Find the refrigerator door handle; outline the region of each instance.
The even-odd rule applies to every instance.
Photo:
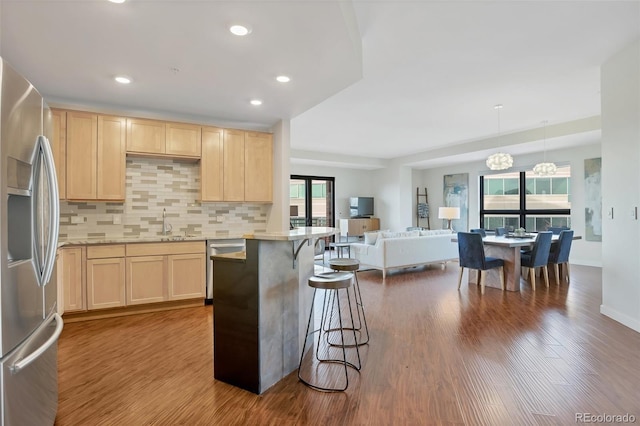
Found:
[[[33,362],[44,353],[53,345],[56,343],[62,331],[64,325],[62,318],[59,314],[55,313],[45,322],[38,328],[34,334],[35,335],[44,328],[49,325],[50,321],[56,320],[56,328],[54,332],[45,343],[33,352],[19,361],[9,367],[12,374],[16,374]]]
[[[49,282],[55,266],[55,261],[59,231],[59,196],[57,179],[55,171],[55,166],[49,141],[44,135],[38,136],[38,143],[42,150],[44,162],[44,167],[48,181],[49,197],[49,232],[43,271],[43,286]]]

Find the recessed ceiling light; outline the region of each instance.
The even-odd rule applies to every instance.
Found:
[[[235,35],[239,36],[243,36],[248,35],[251,31],[252,30],[248,27],[243,25],[232,25],[229,29],[230,32]]]
[[[262,104],[262,101],[258,99],[254,99],[250,101],[251,104],[255,106],[258,106]]]
[[[131,79],[129,77],[123,76],[117,76],[114,78],[116,82],[123,84],[127,84],[131,83]]]
[[[109,0],[110,2],[120,4],[125,2],[127,0]]]
[[[277,81],[282,83],[286,83],[290,81],[290,77],[289,77],[285,75],[279,75],[281,76],[277,76],[276,79]]]

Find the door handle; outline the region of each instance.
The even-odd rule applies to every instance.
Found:
[[[38,144],[42,152],[44,163],[44,168],[48,182],[49,196],[49,232],[44,263],[43,278],[42,286],[46,285],[50,280],[55,264],[55,255],[57,248],[57,244],[59,233],[59,195],[57,179],[55,169],[55,165],[49,141],[44,135],[38,136]]]
[[[33,352],[19,361],[9,367],[12,374],[16,374],[33,362],[51,347],[58,340],[63,328],[63,322],[62,318],[59,314],[55,313],[34,332],[33,336],[37,335],[40,332],[54,320],[56,321],[56,329],[46,342]]]

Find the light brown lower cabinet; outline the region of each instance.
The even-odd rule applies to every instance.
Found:
[[[127,291],[127,304],[130,305],[161,302],[167,300],[165,286],[165,282],[166,256],[138,256],[126,258],[127,277],[126,281]]]
[[[87,310],[85,288],[86,247],[66,247],[60,249],[58,258],[57,271],[58,285],[62,287],[62,299],[59,299],[63,305],[63,312],[77,312]]]
[[[138,304],[204,297],[205,293],[205,242],[144,243],[127,245],[127,304]]]
[[[169,292],[168,296],[169,300],[188,299],[192,298],[203,297],[205,289],[203,283],[205,278],[203,274],[206,268],[205,259],[205,254],[183,254],[181,255],[172,255],[168,256],[168,288]]]
[[[124,245],[109,245],[105,246],[87,246],[86,276],[87,290],[87,309],[92,310],[125,306],[125,261],[124,257],[125,251]]]
[[[61,248],[58,255],[57,274],[61,295],[58,300],[63,300],[64,312],[70,313],[91,310],[95,310],[186,299],[205,298],[206,245],[204,241],[187,242],[150,243],[74,246]]]

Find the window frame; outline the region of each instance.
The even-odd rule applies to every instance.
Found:
[[[527,209],[526,204],[526,175],[527,171],[519,171],[519,210],[514,210],[508,209],[490,210],[484,208],[485,202],[485,175],[480,175],[479,190],[480,199],[479,206],[479,217],[481,226],[484,226],[485,220],[485,216],[506,215],[518,216],[520,227],[526,228],[526,222],[527,216],[554,215],[560,215],[571,216],[571,209]],[[571,187],[570,178],[568,178],[567,189],[570,196]],[[553,185],[551,179],[550,181],[551,188]]]

